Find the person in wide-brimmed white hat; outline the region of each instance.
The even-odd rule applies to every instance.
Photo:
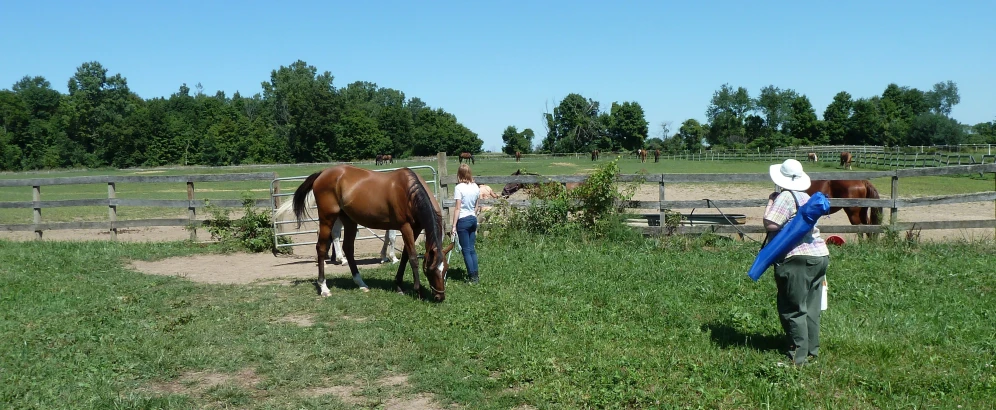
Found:
[[[774,269],[777,288],[777,308],[782,326],[789,340],[788,357],[796,367],[804,365],[819,355],[819,336],[823,282],[829,262],[829,252],[818,228],[814,227],[812,232],[786,254],[784,258],[775,262]],[[805,191],[811,186],[811,179],[804,171],[801,163],[794,159],[787,159],[783,163],[770,166],[769,174],[772,180],[783,191],[771,193],[763,218],[763,223],[771,238],[796,214],[799,207],[805,204],[811,197]]]

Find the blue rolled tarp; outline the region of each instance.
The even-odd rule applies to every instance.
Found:
[[[768,244],[761,249],[747,275],[756,282],[770,265],[782,258],[802,241],[806,235],[810,233],[821,216],[829,214],[830,205],[828,200],[822,192],[817,192],[803,205],[798,209],[797,213],[776,235]]]

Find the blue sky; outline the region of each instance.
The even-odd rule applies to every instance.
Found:
[[[878,95],[891,83],[928,90],[937,82],[952,80],[959,86],[961,100],[951,115],[965,124],[996,120],[996,3],[992,1],[835,1],[831,2],[733,1],[672,2],[664,1],[504,1],[199,1],[6,1],[0,8],[5,23],[0,41],[0,88],[9,88],[24,75],[45,76],[59,92],[67,92],[66,83],[84,61],[99,61],[111,73],[125,76],[131,89],[143,98],[171,95],[182,83],[203,85],[205,92],[256,94],[273,70],[300,60],[334,75],[337,88],[361,80],[396,89],[452,113],[484,141],[484,150],[501,148],[501,133],[508,125],[535,130],[538,142],[545,133],[541,116],[571,92],[599,101],[604,111],[614,102],[640,102],[651,125],[650,137],[660,136],[660,122],[671,121],[673,131],[688,117],[703,121],[711,96],[724,83],[748,89],[753,97],[767,84],[807,94],[819,116],[837,92],[846,91],[856,98]]]

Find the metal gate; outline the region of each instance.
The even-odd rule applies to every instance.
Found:
[[[279,204],[289,204],[294,192],[278,193],[275,188],[280,181],[304,181],[308,175],[292,177],[277,178],[272,181],[270,187],[272,208],[271,209],[275,246],[279,248],[317,244],[317,229],[296,230],[297,219],[289,218],[282,220],[278,220]],[[413,170],[426,169],[431,170],[432,178],[425,181],[431,186],[433,195],[439,202],[439,194],[438,173],[434,167],[426,165],[405,167]],[[357,226],[361,229],[366,229],[369,235],[365,236],[357,236],[356,240],[378,239],[384,241],[386,238],[363,226]],[[309,216],[314,216],[301,220],[302,224],[318,222],[316,207],[309,207]],[[295,241],[295,236],[303,235],[312,234],[310,241]],[[402,169],[398,168],[378,169],[375,172],[387,172]],[[283,233],[281,228],[287,225],[291,225],[295,228],[283,228]]]

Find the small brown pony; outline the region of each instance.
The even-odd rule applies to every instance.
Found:
[[[593,161],[597,161],[600,153],[600,151],[596,149],[591,152],[591,160]]]
[[[818,162],[818,157],[816,153],[811,152],[807,154],[807,160],[811,162]]]
[[[851,168],[852,158],[852,154],[848,152],[842,152],[840,155],[840,166],[845,169],[850,170]]]
[[[879,199],[879,194],[876,188],[867,180],[812,180],[810,188],[805,191],[810,195],[820,191],[828,198]],[[869,216],[868,207],[830,207],[831,214],[844,208],[851,225],[868,224],[878,225],[882,224],[882,207],[872,208]]]
[[[469,152],[462,152],[459,156],[459,163],[463,163],[464,160],[469,160],[473,163],[471,164],[476,164],[473,154]]]
[[[520,162],[521,158],[521,154],[522,155],[520,151],[516,151],[515,154],[515,158],[516,162]]]
[[[660,156],[660,151],[659,149],[655,149],[654,152],[654,161],[655,163],[659,162]]]
[[[318,241],[316,245],[319,289],[322,296],[331,296],[325,278],[325,263],[333,227],[337,220],[341,220],[344,228],[343,250],[355,283],[365,292],[369,289],[363,281],[354,261],[354,244],[358,224],[374,229],[400,230],[405,245],[395,280],[395,291],[403,293],[402,286],[406,263],[410,263],[413,271],[414,292],[421,298],[421,287],[418,270],[415,241],[424,229],[426,234],[425,253],[422,266],[435,300],[440,302],[445,299],[445,280],[448,267],[447,256],[455,244],[443,248],[443,220],[440,206],[428,190],[426,182],[412,170],[404,168],[388,172],[377,172],[346,165],[338,165],[310,175],[297,189],[293,197],[293,207],[299,226],[307,209],[305,202],[309,192],[313,191],[319,215]]]
[[[647,162],[646,161],[647,155],[647,150],[642,149],[638,149],[636,154],[637,154],[638,159],[643,163]]]

